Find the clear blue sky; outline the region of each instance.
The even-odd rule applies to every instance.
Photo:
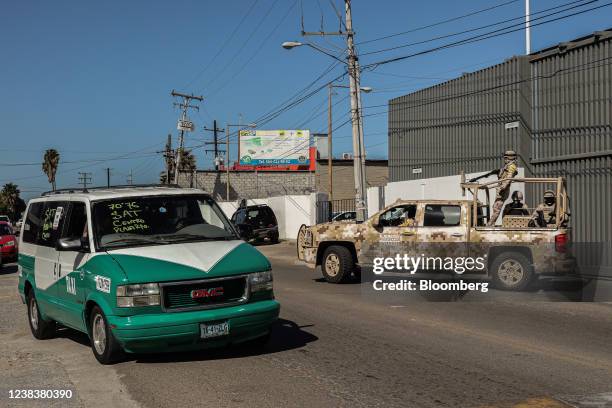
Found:
[[[49,187],[39,165],[45,148],[58,148],[62,159],[58,176],[58,187],[75,186],[79,171],[93,172],[94,184],[105,184],[104,167],[112,167],[112,183],[125,183],[127,173],[132,169],[135,183],[155,182],[163,166],[161,155],[154,153],[162,148],[169,131],[176,138],[177,110],[172,106],[171,89],[197,93],[205,96],[201,111],[191,115],[199,130],[189,135],[186,145],[195,146],[212,137],[200,129],[211,125],[214,117],[223,127],[226,122],[253,121],[311,82],[334,60],[305,47],[287,51],[279,47],[283,41],[300,39],[300,0],[260,0],[252,7],[254,0],[206,1],[108,1],[98,2],[66,1],[32,1],[4,2],[0,16],[0,45],[2,74],[0,78],[0,184],[13,180],[28,198]],[[391,98],[524,53],[524,32],[517,33],[405,60],[363,74],[362,85],[377,89],[363,97],[364,106],[385,104]],[[505,2],[509,0],[431,1],[353,0],[353,12],[357,42],[419,27]],[[357,47],[361,53],[427,39],[520,16],[525,10],[521,0],[476,16]],[[612,26],[612,6],[532,29],[532,51]],[[326,130],[326,91],[321,92],[267,124],[264,128],[307,128],[314,132]],[[319,30],[322,14],[326,30],[336,30],[339,24],[331,3],[341,8],[340,0],[303,0],[305,30]],[[365,118],[365,132],[369,158],[387,157],[387,118],[385,114]],[[361,57],[361,65],[395,56],[409,54],[458,39],[462,36]],[[350,127],[345,125],[334,133],[335,154],[351,150]],[[334,114],[337,124],[346,121],[349,107],[345,89],[339,89]],[[571,1],[532,0],[532,13]],[[335,52],[340,52],[341,38],[312,39]],[[194,150],[199,167],[209,168],[213,159],[200,148]],[[321,85],[342,72],[339,66],[320,81]],[[365,113],[385,111],[384,107],[368,109]],[[610,2],[601,0],[581,9]],[[231,156],[237,157],[234,144]]]

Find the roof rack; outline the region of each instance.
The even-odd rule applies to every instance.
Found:
[[[132,188],[153,187],[162,188],[182,188],[177,184],[129,184],[127,185],[122,185],[102,186],[85,188],[79,187],[67,188],[59,189],[52,191],[47,191],[42,193],[41,197],[53,195],[66,194],[87,193],[93,190],[95,191],[104,190],[125,189]]]

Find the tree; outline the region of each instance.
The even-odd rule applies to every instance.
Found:
[[[193,173],[195,169],[196,171],[197,166],[195,156],[189,151],[181,150],[181,156],[179,168],[179,172],[185,172],[189,173],[190,177],[190,186],[193,187]]]
[[[18,188],[18,186],[13,183],[6,183],[0,192],[0,212],[6,213],[12,221],[18,219],[22,211],[25,210],[25,204],[24,200],[20,198],[20,191]]]
[[[57,150],[53,149],[46,149],[45,153],[43,158],[42,169],[47,176],[48,180],[52,187],[52,191],[56,191],[56,184],[55,179],[58,166],[59,165],[60,155]]]

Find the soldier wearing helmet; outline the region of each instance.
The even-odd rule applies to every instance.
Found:
[[[550,224],[556,224],[556,198],[555,193],[551,190],[546,190],[544,193],[544,202],[538,205],[531,217],[529,224],[530,227],[546,227]]]
[[[516,161],[517,156],[515,151],[509,150],[503,154],[504,164],[500,169],[494,170],[488,174],[496,174],[500,182],[496,189],[496,198],[493,207],[491,217],[487,225],[488,226],[494,226],[502,210],[503,205],[509,195],[509,190],[512,180],[518,174],[518,167]]]
[[[506,205],[504,208],[502,216],[510,215],[513,216],[525,216],[529,215],[529,211],[528,211],[526,206],[523,201],[523,193],[519,191],[514,191],[511,196],[512,202]]]

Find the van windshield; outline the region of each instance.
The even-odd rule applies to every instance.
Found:
[[[209,196],[186,195],[174,196],[131,197],[95,202],[92,208],[92,215],[94,235],[97,248],[101,250],[108,250],[129,246],[160,245],[184,242],[196,242],[201,241],[238,239],[227,219],[216,203]]]

